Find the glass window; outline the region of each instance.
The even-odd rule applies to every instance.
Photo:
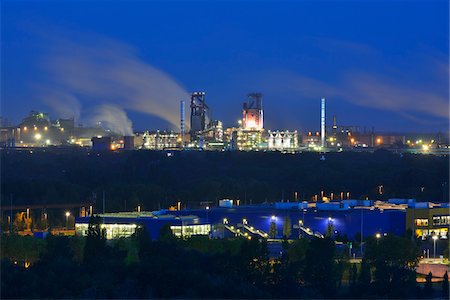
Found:
[[[415,219],[415,225],[418,226],[428,226],[428,219]]]

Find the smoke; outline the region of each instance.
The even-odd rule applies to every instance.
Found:
[[[77,121],[81,120],[80,119],[81,113],[81,103],[74,95],[52,89],[41,88],[41,100],[45,103],[52,108],[57,115],[62,118],[73,118]]]
[[[139,58],[135,51],[132,47],[120,42],[100,36],[92,35],[82,35],[75,33],[66,34],[70,39],[60,36],[47,38],[46,54],[42,65],[48,77],[48,85],[58,90],[63,97],[57,98],[48,95],[47,103],[58,112],[64,112],[70,109],[63,99],[77,99],[85,105],[94,106],[100,103],[108,103],[108,108],[102,116],[110,116],[114,113],[120,113],[117,117],[109,120],[119,119],[126,116],[124,110],[131,110],[155,116],[166,121],[175,128],[179,128],[179,100],[188,98],[188,93],[171,77]],[[106,106],[101,106],[96,110],[103,111]]]
[[[317,99],[324,96],[330,99],[339,99],[358,106],[394,112],[418,123],[438,123],[448,119],[449,104],[447,87],[439,82],[424,83],[410,82],[404,78],[396,78],[358,71],[348,71],[338,77],[336,81],[332,83],[292,72],[286,71],[280,71],[268,75],[263,79],[269,89],[281,93],[289,93],[307,99]],[[430,76],[436,78],[448,78],[448,74],[443,74],[439,64]],[[429,120],[424,120],[425,116]]]
[[[125,111],[113,105],[106,104],[97,106],[93,109],[92,114],[88,119],[88,124],[92,125],[100,123],[103,128],[108,129],[115,133],[120,133],[121,135],[128,136],[133,135],[132,123],[126,115]]]

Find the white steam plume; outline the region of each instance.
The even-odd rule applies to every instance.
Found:
[[[94,105],[100,102],[112,104],[117,108],[132,110],[149,114],[165,120],[175,128],[179,128],[179,100],[188,98],[188,93],[176,82],[165,73],[150,65],[139,58],[130,46],[113,40],[97,36],[82,36],[70,33],[70,39],[61,37],[56,38],[50,37],[48,53],[43,65],[49,74],[49,83],[52,87],[56,87],[64,93],[84,101],[91,101]]]
[[[88,119],[88,124],[92,125],[101,123],[103,129],[109,129],[115,133],[120,133],[121,135],[128,136],[133,135],[132,123],[126,115],[125,111],[113,105],[106,104],[95,107],[92,111],[92,115]]]

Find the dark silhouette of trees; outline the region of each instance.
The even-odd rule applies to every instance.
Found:
[[[335,248],[334,241],[329,238],[319,239],[321,238],[314,238],[310,243],[310,245],[306,253],[306,261],[304,278],[307,284],[317,289],[323,297],[329,298],[335,295],[337,280],[337,266],[335,260]]]
[[[443,277],[442,286],[442,296],[444,299],[448,299],[449,295],[449,283],[448,272],[446,271]]]
[[[271,238],[275,238],[277,235],[277,226],[275,222],[273,221],[270,222],[269,232],[270,233],[268,233]]]
[[[423,293],[426,299],[427,298],[432,298],[434,293],[432,283],[432,279],[433,277],[431,272],[429,272],[426,277],[426,281],[424,286]]]
[[[107,250],[106,243],[106,230],[101,228],[101,220],[100,216],[96,215],[97,216],[91,216],[89,220],[88,229],[84,251],[84,262],[88,263],[92,262],[104,255]]]
[[[291,229],[292,231],[291,224],[291,220],[287,215],[284,219],[283,226],[283,237],[288,238],[291,236]]]

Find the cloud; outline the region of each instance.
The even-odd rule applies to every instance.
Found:
[[[183,99],[188,100],[188,93],[170,76],[139,58],[134,48],[126,44],[98,35],[84,35],[67,31],[65,35],[60,34],[56,36],[46,37],[48,43],[44,50],[45,56],[42,65],[47,76],[45,85],[59,91],[47,94],[47,102],[58,111],[66,111],[64,100],[71,97],[80,101],[84,104],[95,105],[106,103],[115,106],[115,112],[119,109],[132,110],[161,118],[176,128],[179,126],[179,101]],[[55,93],[62,95],[61,100],[57,100]]]

